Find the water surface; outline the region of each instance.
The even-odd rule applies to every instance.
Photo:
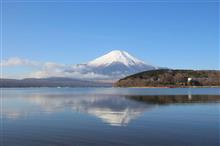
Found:
[[[12,88],[10,89],[2,89],[2,99],[1,136],[1,145],[4,146],[95,146],[168,146],[176,145],[181,146],[219,146],[219,120],[220,92],[220,88],[195,88],[191,89],[185,88],[168,89],[158,88],[154,89],[134,88],[43,88]]]

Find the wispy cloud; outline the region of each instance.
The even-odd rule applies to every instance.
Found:
[[[31,73],[30,76],[31,77],[39,78],[52,77],[68,77],[72,78],[87,79],[104,79],[109,77],[101,74],[97,74],[93,72],[83,73],[76,71],[69,73],[71,72],[65,72],[65,70],[61,70],[57,69],[52,71],[47,70],[43,70]]]

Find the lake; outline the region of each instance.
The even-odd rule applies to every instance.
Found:
[[[220,117],[220,88],[174,88],[172,89],[158,88],[67,88],[10,88],[1,90],[1,116],[0,141],[1,146],[219,146],[220,144]]]

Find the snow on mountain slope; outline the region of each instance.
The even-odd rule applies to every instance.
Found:
[[[105,66],[109,65],[113,63],[121,63],[129,67],[130,66],[138,65],[143,64],[144,64],[144,62],[134,57],[127,53],[128,52],[118,50],[114,50],[109,53],[98,58],[88,63],[89,66]]]

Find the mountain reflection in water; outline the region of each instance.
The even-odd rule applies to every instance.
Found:
[[[77,112],[89,114],[101,119],[104,122],[113,126],[120,126],[127,125],[131,120],[135,119],[144,112],[151,109],[157,105],[151,104],[141,103],[134,100],[130,100],[124,97],[118,96],[98,96],[93,95],[89,96],[83,95],[85,96],[70,96],[72,95],[62,97],[62,95],[52,97],[35,95],[33,96],[22,97],[30,104],[34,106],[39,106],[41,113],[50,113],[59,112],[67,110],[74,112]],[[5,110],[6,117],[16,118],[21,117],[26,115],[35,113],[36,108],[23,106],[16,108],[11,108],[8,106]]]
[[[76,95],[70,94],[40,94],[36,93],[34,94],[24,94],[11,97],[9,96],[4,98],[3,111],[4,115],[8,118],[22,118],[26,117],[31,114],[48,114],[66,111],[82,113],[88,114],[96,117],[106,124],[113,126],[124,126],[128,125],[131,121],[136,119],[144,113],[157,107],[161,105],[180,103],[213,103],[220,102],[220,99],[218,95],[162,95],[154,96],[150,95],[146,96],[140,96],[134,95],[130,96],[122,95],[86,95],[80,94]]]

